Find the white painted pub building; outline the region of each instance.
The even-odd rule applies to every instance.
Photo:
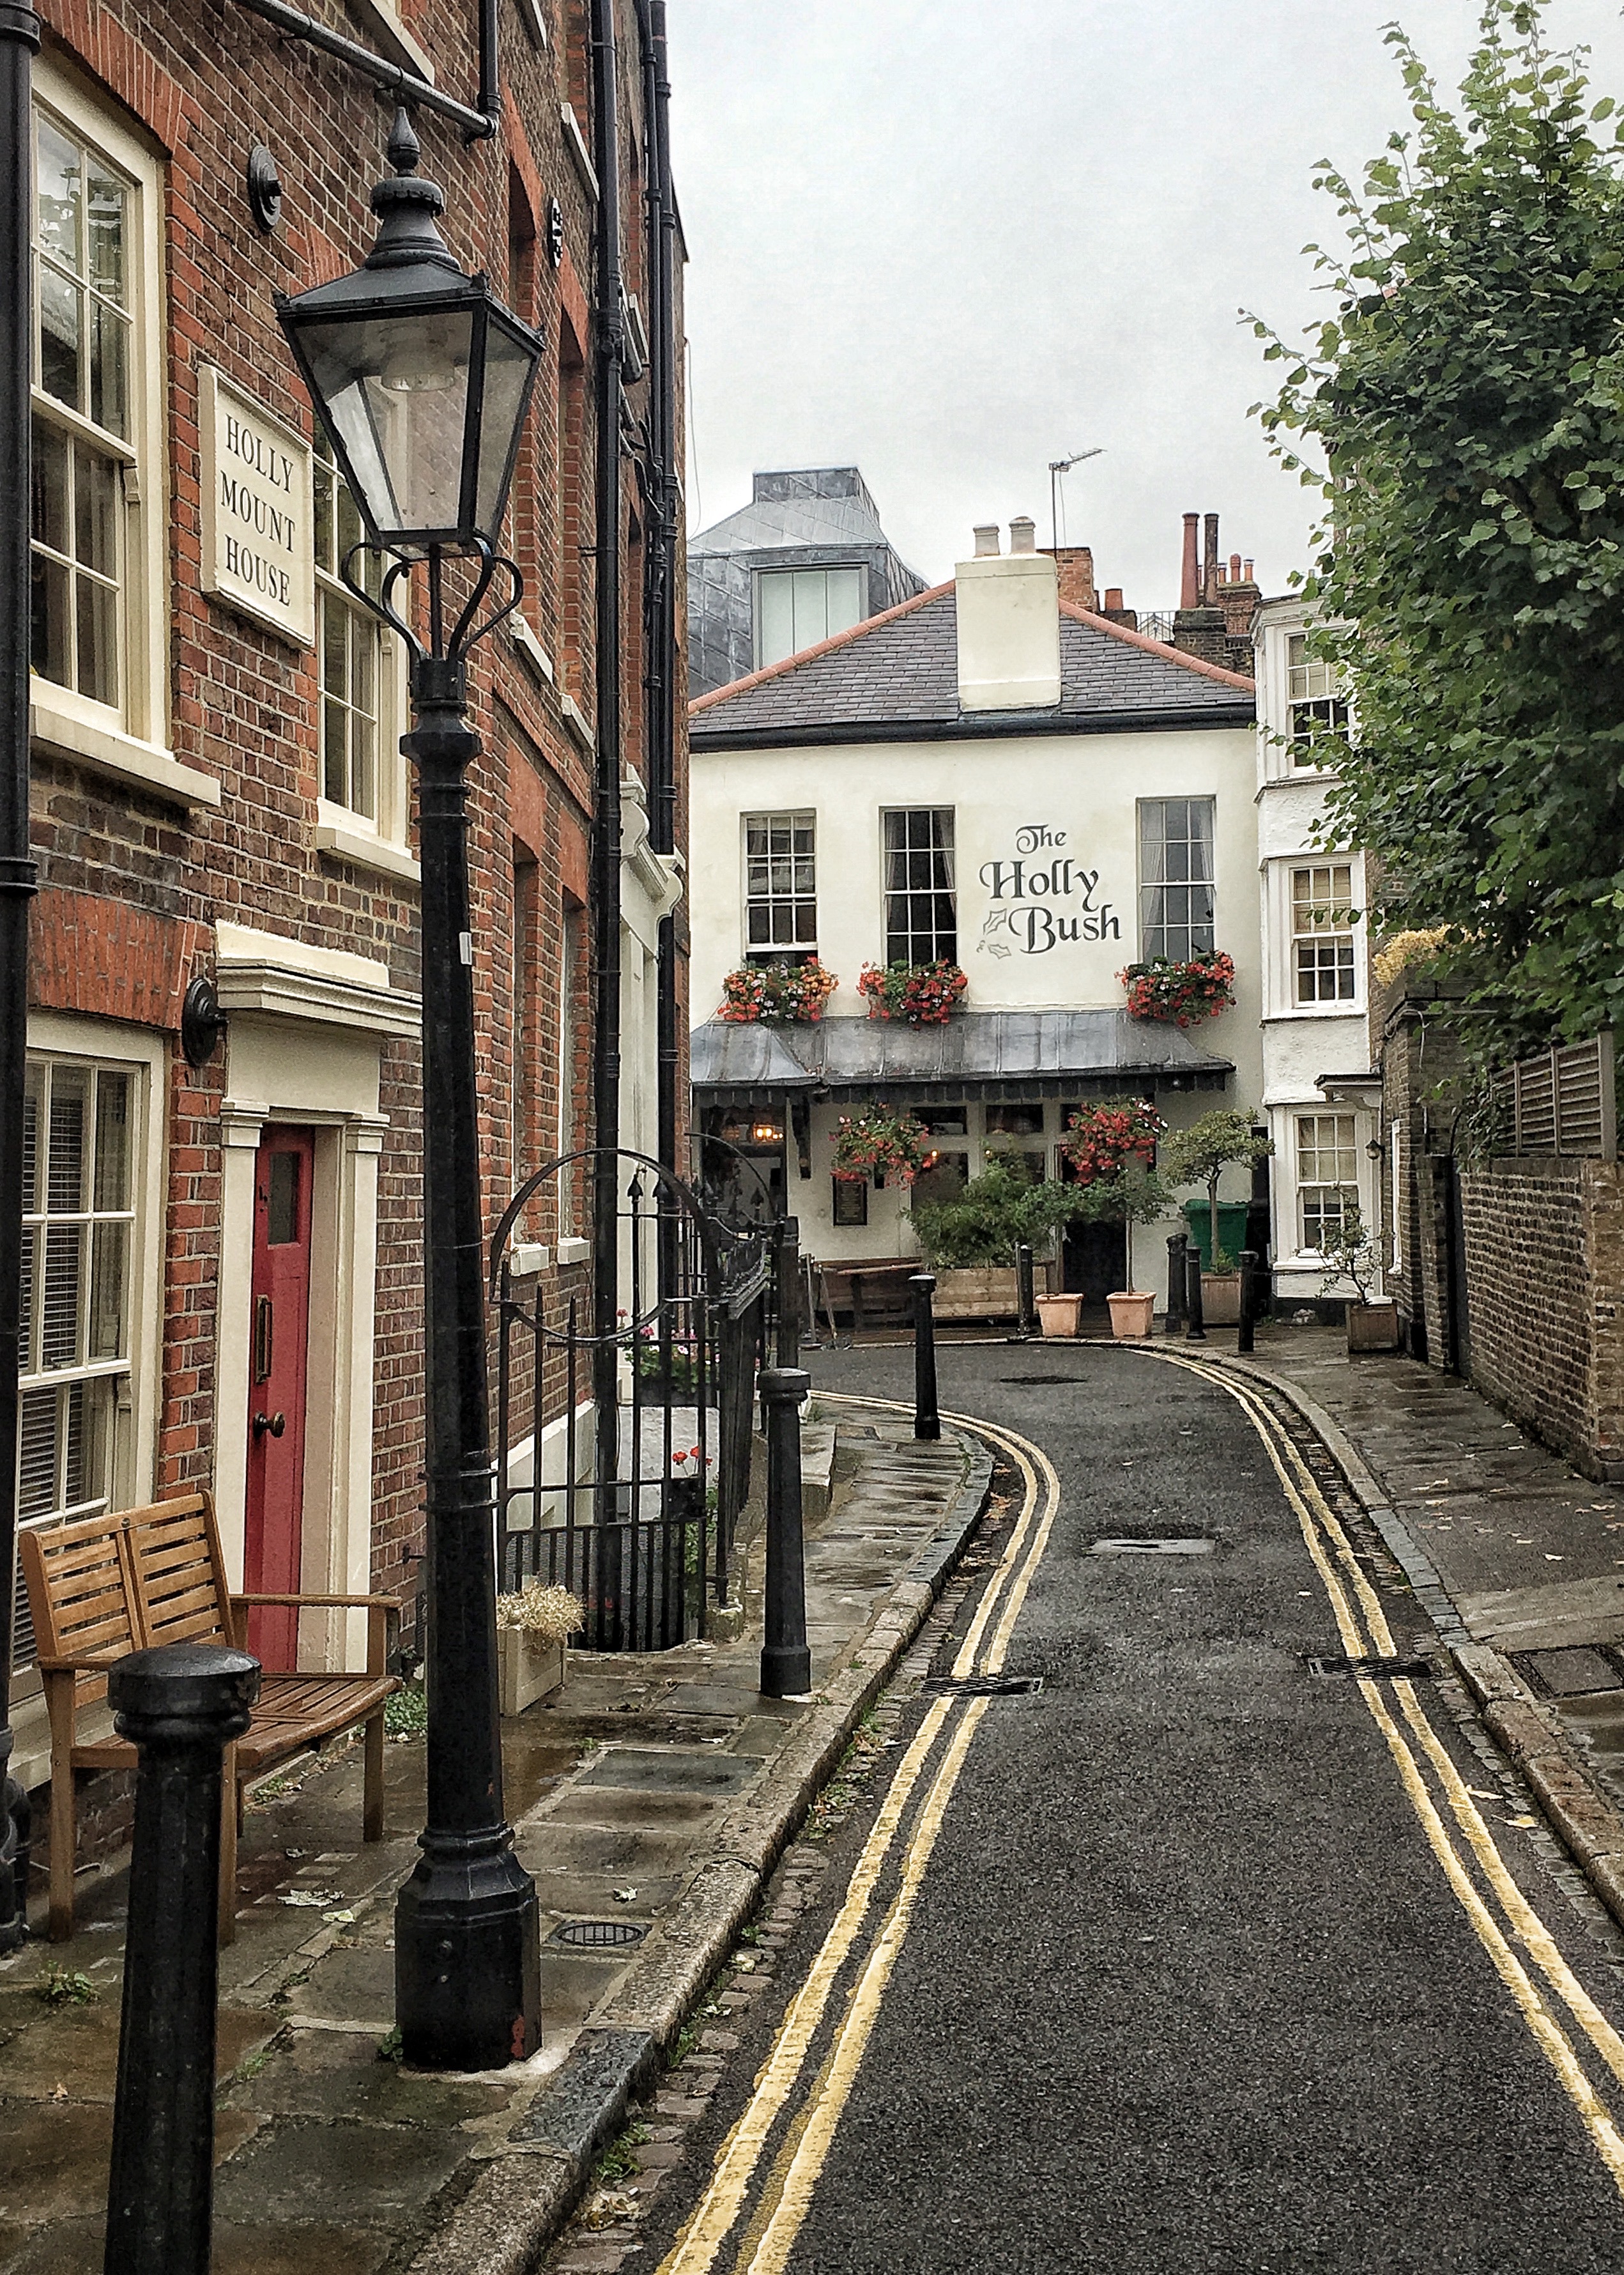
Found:
[[[1366,1062],[1356,865],[1341,865],[1331,888],[1304,851],[1304,806],[1260,789],[1295,767],[1278,723],[1260,733],[1253,681],[1061,598],[1055,563],[1017,520],[1007,553],[990,526],[949,582],[698,700],[691,707],[692,1081],[695,1122],[744,1149],[798,1221],[803,1251],[828,1266],[915,1255],[910,1199],[948,1195],[997,1151],[1023,1152],[1051,1177],[1069,1174],[1058,1149],[1070,1113],[1085,1101],[1147,1096],[1175,1128],[1220,1104],[1253,1111],[1276,1139],[1270,1205],[1281,1291],[1318,1294],[1322,1276],[1305,1258],[1348,1192],[1371,1183],[1362,1110],[1330,1106],[1313,1077]],[[1218,949],[1235,960],[1234,1006],[1190,1030],[1129,1017],[1121,972],[1134,961]],[[832,1153],[841,1119],[877,1103],[911,1110],[929,1129],[934,1158],[915,1188],[835,1181]],[[723,1021],[723,980],[745,964],[800,961],[813,954],[839,983],[819,1023]],[[864,966],[942,959],[962,965],[969,986],[945,1025],[872,1018],[857,983]],[[1127,1283],[1120,1228],[1068,1233],[1055,1282],[1097,1297]],[[1135,1234],[1134,1279],[1163,1304],[1172,1219]],[[1265,654],[1271,719],[1289,723],[1290,694],[1276,667],[1293,635],[1270,628]],[[1222,1198],[1253,1201],[1250,1168],[1227,1171]]]

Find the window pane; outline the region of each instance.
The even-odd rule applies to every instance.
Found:
[[[39,243],[74,273],[81,273],[80,230],[82,193],[80,151],[51,121],[42,116],[38,121],[37,154],[37,231]]]
[[[322,706],[325,795],[335,804],[346,804],[348,790],[346,759],[345,714],[341,703],[329,699]]]
[[[31,494],[32,533],[35,541],[64,555],[69,551],[70,446],[64,435],[46,420],[36,417],[32,422]]]
[[[31,631],[31,669],[41,676],[64,686],[70,682],[69,573],[64,567],[35,553],[32,567]]]
[[[826,638],[855,626],[862,618],[862,571],[855,568],[828,571],[826,574]]]
[[[795,607],[793,578],[780,572],[762,574],[759,579],[759,625],[757,668],[764,668],[795,653]]]
[[[117,594],[113,588],[85,575],[77,578],[77,684],[80,694],[110,707],[117,703]]]
[[[343,603],[329,595],[322,609],[322,684],[329,693],[342,698],[347,692],[348,670],[346,610]]]
[[[117,575],[117,511],[122,484],[116,462],[81,444],[74,451],[75,555],[79,563],[110,578]]]
[[[374,752],[374,727],[369,720],[359,714],[351,718],[351,804],[352,810],[370,820],[376,820],[375,773]]]
[[[40,1206],[37,1186],[39,1128],[43,1107],[44,1070],[42,1065],[32,1062],[26,1068],[23,1134],[22,1210],[25,1214],[34,1213]]]
[[[48,1225],[45,1235],[40,1363],[42,1371],[76,1364],[79,1361],[79,1328],[82,1266],[83,1230],[79,1225]]]
[[[75,409],[81,408],[80,388],[83,295],[79,288],[42,262],[38,269],[40,339],[40,384],[47,394]]]
[[[51,1213],[79,1212],[84,1207],[84,1179],[89,1080],[88,1070],[81,1066],[56,1065],[50,1080],[47,1183],[47,1207]]]
[[[269,1164],[267,1237],[268,1244],[287,1244],[298,1240],[299,1230],[299,1192],[301,1156],[291,1152],[273,1153]]]
[[[129,1208],[130,1136],[130,1076],[105,1070],[98,1076],[94,1206],[98,1210],[121,1211]]]
[[[121,314],[102,303],[93,301],[89,416],[110,433],[123,436],[128,432],[127,391],[128,322]]]
[[[313,506],[316,563],[319,569],[336,574],[333,523],[334,510],[334,475],[319,457],[313,465]]]
[[[22,1238],[22,1269],[19,1311],[19,1372],[27,1373],[38,1371],[34,1346],[34,1289],[37,1272],[38,1231],[25,1228]]]
[[[121,306],[127,305],[125,246],[127,193],[125,185],[92,157],[87,167],[87,198],[88,278],[96,290]]]
[[[60,1394],[54,1389],[35,1390],[23,1394],[20,1411],[19,1515],[25,1519],[47,1515],[57,1506],[57,1426]]]
[[[94,1225],[92,1237],[92,1289],[87,1357],[94,1361],[125,1357],[125,1295],[129,1233],[127,1223],[105,1222]]]

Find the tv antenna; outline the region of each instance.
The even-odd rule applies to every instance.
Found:
[[[1052,548],[1057,553],[1059,549],[1059,520],[1061,486],[1063,476],[1078,464],[1103,453],[1104,446],[1098,446],[1049,463],[1051,485]]]

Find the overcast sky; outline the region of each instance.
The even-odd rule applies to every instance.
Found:
[[[671,0],[674,164],[688,246],[687,319],[691,363],[690,527],[710,525],[747,501],[753,468],[859,464],[895,545],[932,582],[970,550],[972,523],[1031,512],[1047,543],[1050,460],[1095,445],[1105,451],[1066,479],[1067,534],[1093,547],[1097,577],[1143,609],[1176,602],[1182,512],[1220,510],[1224,549],[1252,556],[1268,592],[1304,564],[1312,497],[1276,468],[1248,411],[1275,373],[1235,310],[1253,306],[1294,337],[1316,312],[1304,242],[1333,235],[1331,202],[1311,189],[1312,162],[1326,155],[1354,173],[1406,117],[1397,70],[1379,31],[1397,13],[1446,85],[1456,86],[1480,11],[1470,0]],[[1624,98],[1624,31],[1618,0],[1550,0],[1552,43],[1589,42],[1597,91]]]

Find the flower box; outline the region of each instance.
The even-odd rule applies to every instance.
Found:
[[[818,1024],[838,984],[838,977],[822,966],[815,956],[799,964],[775,964],[740,967],[723,979],[723,1001],[716,1016],[728,1024]]]
[[[948,1023],[968,986],[967,974],[955,964],[943,960],[925,965],[894,963],[887,966],[864,965],[857,986],[868,1002],[870,1018],[899,1019],[911,1025]]]
[[[1400,1346],[1397,1303],[1389,1299],[1367,1302],[1349,1302],[1347,1312],[1347,1339],[1348,1352],[1393,1351]]]
[[[939,1319],[987,1319],[1018,1317],[1019,1305],[1017,1279],[1014,1267],[962,1266],[940,1268],[936,1274],[936,1286],[933,1300],[933,1315]]]
[[[906,1110],[897,1113],[880,1104],[853,1115],[841,1117],[834,1146],[833,1175],[837,1181],[862,1182],[872,1176],[877,1187],[887,1175],[895,1175],[903,1185],[910,1187],[924,1166],[929,1129]]]
[[[538,1699],[560,1688],[564,1681],[566,1644],[562,1641],[552,1641],[518,1627],[497,1628],[500,1712],[504,1717],[519,1714]]]
[[[1201,1275],[1203,1325],[1238,1325],[1240,1317],[1241,1275],[1239,1272],[1214,1273],[1204,1271]]]
[[[1142,1021],[1174,1024],[1185,1030],[1222,1012],[1233,1004],[1235,971],[1233,959],[1222,952],[1212,951],[1187,960],[1156,958],[1130,965],[1117,976],[1127,991],[1127,1007],[1130,1016]]]

